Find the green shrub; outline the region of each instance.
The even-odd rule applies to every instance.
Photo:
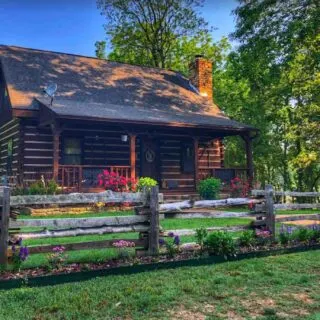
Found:
[[[313,234],[312,230],[305,228],[300,228],[293,232],[292,236],[293,240],[297,240],[297,241],[306,243],[312,240]]]
[[[196,232],[195,239],[196,237],[196,242],[199,246],[200,244],[201,249],[203,249],[206,237],[208,236],[208,232],[205,228],[201,227],[201,228],[195,230]]]
[[[199,183],[198,187],[198,191],[201,197],[202,198],[206,200],[214,200],[218,198],[219,196],[220,191],[221,187],[221,183],[220,179],[212,178],[206,178],[208,179],[201,180]]]
[[[288,245],[291,240],[291,238],[292,238],[290,233],[285,231],[281,231],[279,235],[279,241],[281,245]]]
[[[148,177],[141,177],[138,182],[137,185],[137,191],[142,191],[145,186],[148,190],[152,189],[150,188],[158,185],[157,181],[152,178]]]
[[[311,233],[311,240],[313,241],[320,242],[320,225],[316,225],[316,224],[312,226]]]
[[[257,244],[255,232],[251,230],[247,230],[242,233],[239,238],[239,245],[245,247],[252,247]]]
[[[230,233],[226,232],[217,231],[212,233],[207,237],[205,241],[205,245],[208,249],[211,252],[216,255],[220,255],[229,256],[235,254],[236,249],[236,245],[235,241]]]
[[[43,180],[39,180],[34,182],[27,187],[17,187],[13,190],[13,194],[16,195],[53,195],[57,193],[59,187],[57,183],[53,180],[49,180],[47,181]]]
[[[28,194],[33,195],[45,195],[46,193],[46,187],[44,182],[40,180],[31,184],[27,190]]]

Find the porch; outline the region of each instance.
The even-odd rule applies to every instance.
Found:
[[[102,166],[80,165],[59,165],[59,172],[57,181],[65,193],[74,192],[96,192],[104,190],[99,186],[97,178],[100,173],[104,170],[108,170],[110,172],[114,172],[118,175],[127,178],[131,178],[131,170],[130,166]],[[229,181],[236,177],[247,178],[247,169],[243,168],[212,168],[210,169],[200,170],[199,179],[201,180],[210,177],[214,177],[219,179],[225,183],[227,189]],[[194,197],[197,195],[196,188],[179,188],[179,183],[173,183],[174,187],[170,187],[170,182],[169,185],[164,181],[158,181],[162,193],[173,199],[181,199],[182,192],[187,197],[193,196]]]
[[[49,142],[47,137],[51,135],[52,147],[51,160],[47,160],[46,165],[51,167],[51,176],[55,179],[65,192],[78,192],[99,191],[103,189],[98,185],[97,176],[105,169],[127,178],[150,177],[158,181],[162,194],[195,194],[197,187],[198,181],[208,177],[216,177],[227,183],[236,176],[252,179],[253,173],[251,129],[245,128],[195,126],[188,124],[169,123],[165,125],[148,122],[140,122],[112,121],[108,119],[84,119],[80,117],[75,119],[53,113],[49,107],[40,108],[40,124],[36,128],[38,138],[45,132],[47,144]],[[245,142],[246,168],[224,168],[224,151],[223,138],[227,136],[241,136]],[[40,168],[39,161],[32,160]],[[48,156],[50,149],[45,149]]]

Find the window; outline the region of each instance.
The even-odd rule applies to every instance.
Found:
[[[63,142],[63,164],[68,165],[81,165],[82,163],[82,143],[81,139],[77,138],[65,138]]]
[[[183,143],[181,147],[182,147],[182,155],[181,164],[182,172],[185,173],[194,173],[194,145],[191,143]]]
[[[7,174],[10,175],[12,174],[12,169],[13,153],[13,140],[12,138],[8,140],[7,149]]]

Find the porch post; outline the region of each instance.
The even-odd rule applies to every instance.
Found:
[[[136,135],[130,135],[130,175],[131,179],[135,179],[136,177]]]
[[[245,142],[246,150],[246,154],[247,170],[248,178],[250,185],[250,187],[252,187],[254,175],[253,160],[253,155],[252,142],[252,138],[248,135],[244,136],[243,137],[243,138]]]
[[[198,157],[199,151],[198,153],[199,147],[199,140],[198,138],[194,138],[194,175],[195,187],[196,189],[198,184],[199,178],[199,159],[198,161],[199,155]]]
[[[57,182],[58,182],[59,168],[59,157],[60,151],[59,153],[60,145],[60,141],[61,129],[56,125],[54,126],[52,126],[53,138],[53,179]]]

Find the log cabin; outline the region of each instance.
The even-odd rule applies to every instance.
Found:
[[[196,56],[190,64],[190,80],[178,72],[156,68],[133,65],[77,55],[10,46],[0,46],[0,175],[9,176],[16,184],[28,184],[42,176],[55,179],[65,191],[78,191],[98,190],[97,176],[102,169],[108,169],[126,177],[136,178],[146,176],[156,179],[162,192],[166,194],[194,194],[199,180],[211,176],[219,178],[226,182],[239,175],[253,179],[252,140],[256,133],[256,129],[228,118],[213,101],[212,62],[201,56]],[[223,138],[236,135],[242,137],[246,144],[246,168],[225,168]],[[44,88],[53,83],[58,87],[53,100],[44,94]]]

